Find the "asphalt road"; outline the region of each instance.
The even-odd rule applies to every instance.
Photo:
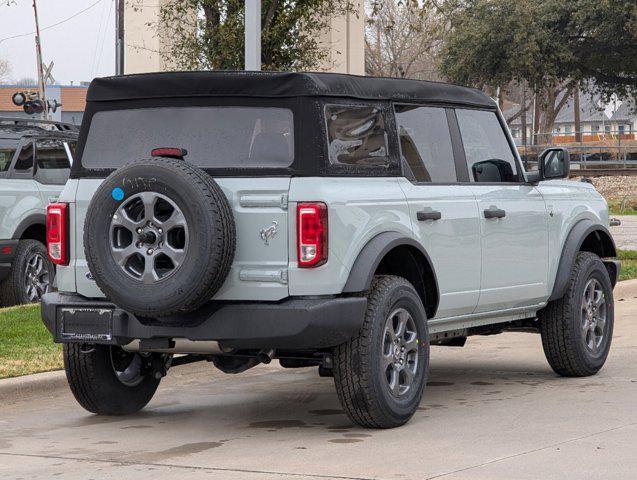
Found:
[[[578,479],[635,479],[637,475],[637,283],[618,294],[614,344],[606,367],[595,377],[567,380],[554,375],[545,361],[537,334],[508,334],[470,339],[465,348],[433,348],[430,382],[418,413],[406,427],[384,431],[365,430],[352,426],[341,410],[330,378],[320,378],[313,369],[289,370],[267,365],[236,376],[221,375],[208,365],[197,364],[172,370],[154,400],[144,412],[125,418],[102,418],[88,414],[78,407],[67,390],[55,390],[42,397],[4,403],[0,408],[0,478],[10,480],[56,478],[89,480],[133,477],[137,479],[220,479],[229,480],[343,478],[370,479]]]

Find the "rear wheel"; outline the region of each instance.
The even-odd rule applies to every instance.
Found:
[[[166,362],[168,357],[156,354],[146,356],[125,351],[119,347],[99,345],[65,344],[63,352],[64,362],[67,379],[72,392],[80,405],[89,412],[104,415],[123,415],[135,413],[145,407],[154,395],[160,382],[161,375],[154,375],[153,362]]]
[[[41,242],[31,239],[19,240],[9,274],[0,285],[0,296],[4,306],[19,304],[38,303],[43,295],[51,290],[55,272],[53,264],[48,258],[46,248]]]
[[[611,346],[614,322],[614,311],[612,286],[607,270],[598,256],[588,252],[579,252],[572,269],[567,290],[563,298],[551,302],[538,315],[541,322],[542,343],[547,360],[555,372],[563,376],[592,376],[601,369],[605,362]]]
[[[334,350],[334,376],[338,396],[349,418],[358,425],[371,428],[390,428],[402,425],[412,417],[420,403],[426,383],[428,373],[429,355],[428,334],[425,311],[419,296],[411,284],[403,278],[392,276],[380,276],[375,278],[368,296],[368,306],[363,326],[357,336]]]

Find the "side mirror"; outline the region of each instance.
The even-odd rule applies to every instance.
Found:
[[[568,178],[570,171],[570,155],[567,149],[559,147],[554,147],[546,149],[540,156],[538,164],[540,175],[540,179],[548,180],[551,179]]]

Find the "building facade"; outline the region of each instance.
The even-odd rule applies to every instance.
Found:
[[[81,123],[86,103],[86,96],[88,85],[46,85],[46,94],[47,98],[50,102],[57,101],[61,106],[57,108],[55,112],[50,113],[51,119],[56,121],[80,125]],[[37,85],[29,86],[8,85],[4,84],[0,86],[0,117],[12,117],[29,119],[38,118],[33,115],[28,115],[24,112],[22,107],[14,105],[11,97],[17,92],[37,92]]]
[[[603,102],[599,97],[583,94],[580,98],[580,128],[583,142],[594,142],[617,138],[634,141],[637,137],[637,111],[633,100],[616,100],[608,104]],[[550,133],[554,142],[565,143],[575,142],[575,113],[573,100],[569,99],[556,118],[552,132],[540,132],[540,134]],[[522,129],[523,131],[522,120],[520,116],[508,123],[516,143],[522,144],[523,140]],[[528,143],[532,143],[532,114],[529,110],[526,119],[526,137]],[[519,111],[520,106],[516,105],[504,112],[505,119],[511,117]]]
[[[171,66],[161,58],[161,52],[166,49],[170,40],[170,29],[162,27],[159,23],[160,8],[169,0],[154,0],[156,1],[126,3],[124,15],[124,74],[171,70]],[[353,12],[332,19],[330,28],[322,34],[321,42],[327,50],[327,61],[318,69],[322,71],[365,75],[364,46],[365,12],[363,0],[356,0],[354,4]]]

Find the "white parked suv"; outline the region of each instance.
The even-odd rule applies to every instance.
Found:
[[[569,153],[557,147],[541,155],[539,172],[525,172],[496,103],[477,90],[442,83],[311,73],[175,72],[96,79],[91,84],[72,175],[58,202],[48,208],[48,250],[58,267],[57,292],[44,295],[42,315],[56,342],[62,342],[68,381],[79,403],[89,411],[107,415],[132,413],[146,406],[170,366],[206,359],[225,372],[236,373],[275,358],[285,367],[317,366],[321,375],[333,376],[340,401],[352,421],[365,427],[386,428],[404,424],[413,415],[425,390],[431,345],[463,345],[468,336],[524,330],[541,333],[547,361],[560,376],[594,375],[607,359],[613,331],[613,289],[620,268],[609,229],[607,204],[590,184],[563,180],[569,173]]]
[[[0,118],[0,305],[5,306],[27,303],[39,302],[42,295],[51,290],[55,269],[46,252],[46,207],[49,202],[56,200],[68,178],[72,159],[72,152],[77,139],[77,126],[47,121],[12,118]]]

